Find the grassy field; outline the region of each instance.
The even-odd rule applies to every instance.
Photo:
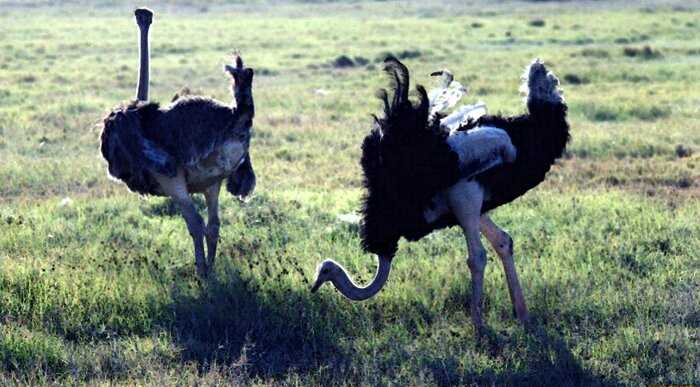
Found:
[[[101,384],[480,385],[632,385],[700,382],[700,51],[700,9],[689,2],[495,3],[336,3],[310,4],[254,2],[241,4],[163,1],[151,3],[158,13],[152,31],[152,99],[166,101],[183,86],[228,102],[228,83],[220,68],[228,52],[237,47],[258,74],[254,85],[257,113],[251,151],[259,181],[255,198],[243,205],[224,193],[220,255],[212,279],[202,284],[196,278],[189,234],[172,203],[162,198],[141,198],[109,179],[98,151],[99,119],[118,103],[134,95],[137,67],[136,27],[130,14],[133,5],[115,1],[92,2],[88,11],[80,8],[85,2],[0,2],[0,384]],[[534,326],[526,331],[513,317],[501,266],[490,249],[485,285],[486,336],[478,337],[468,319],[470,292],[465,243],[458,228],[435,233],[417,243],[401,243],[386,290],[366,303],[350,303],[329,287],[311,295],[308,287],[318,261],[331,256],[346,265],[355,277],[367,282],[375,272],[375,259],[360,249],[357,225],[341,222],[337,216],[357,210],[361,194],[359,160],[360,142],[371,126],[369,114],[380,110],[373,92],[387,83],[376,61],[388,52],[403,56],[416,81],[430,85],[429,72],[447,67],[472,90],[468,99],[483,99],[493,112],[516,113],[523,110],[517,90],[522,69],[535,57],[542,57],[560,77],[569,105],[573,139],[564,158],[539,188],[494,213],[494,219],[514,236],[517,263]],[[342,54],[359,64],[339,70],[330,64]]]

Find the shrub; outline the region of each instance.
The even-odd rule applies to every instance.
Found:
[[[633,47],[626,47],[622,50],[624,55],[630,57],[637,57],[645,60],[656,59],[662,57],[661,51],[654,49],[649,45],[645,45],[645,46],[641,48]]]

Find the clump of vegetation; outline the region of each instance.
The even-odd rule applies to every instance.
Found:
[[[588,78],[583,76],[580,76],[576,74],[572,73],[566,73],[563,78],[565,82],[575,85],[586,84],[590,82]]]
[[[610,121],[617,121],[620,117],[620,112],[617,108],[605,105],[585,104],[587,105],[583,105],[583,112],[586,117],[590,120],[599,122]]]
[[[361,56],[355,56],[354,59],[354,63],[358,66],[363,66],[367,65],[370,61],[366,58]]]
[[[483,23],[479,22],[472,22],[470,25],[471,27],[476,29],[478,28],[482,28],[484,26]]]
[[[24,83],[33,83],[37,81],[37,80],[36,76],[32,75],[26,75],[19,78],[19,82]]]
[[[679,158],[684,158],[689,157],[693,154],[693,150],[690,148],[682,144],[678,144],[675,149],[676,156]]]
[[[345,55],[340,55],[332,61],[332,66],[335,68],[347,68],[354,67],[355,63],[349,56]]]
[[[258,68],[260,69],[256,69],[256,74],[260,75],[261,76],[274,76],[279,74],[279,72],[275,70],[272,70],[268,68],[262,67]]]
[[[375,57],[374,62],[382,62],[389,56],[394,56],[399,59],[403,60],[404,59],[411,59],[420,57],[424,54],[419,50],[411,50],[407,49],[394,53],[386,51],[382,52]]]
[[[363,66],[367,65],[370,61],[366,58],[361,56],[355,56],[352,58],[347,55],[340,55],[331,62],[331,66],[335,68],[349,68],[354,67]]]
[[[536,18],[538,19],[534,19],[530,20],[528,24],[531,26],[536,27],[544,27],[546,23],[544,19]]]
[[[636,43],[646,41],[650,39],[649,35],[643,34],[636,34],[631,36],[625,37],[620,37],[615,39],[613,43],[620,44],[625,44]]]
[[[619,75],[619,79],[626,82],[637,83],[644,82],[648,82],[652,79],[650,77],[646,75],[638,74],[628,72],[624,72]]]
[[[646,60],[657,59],[663,57],[659,50],[655,49],[648,45],[643,46],[642,48],[634,47],[624,47],[623,54],[628,57],[633,57],[640,58]]]
[[[584,116],[593,121],[601,122],[610,121],[638,120],[649,121],[655,121],[669,116],[671,111],[667,108],[653,105],[651,106],[646,105],[622,106],[606,104],[587,103],[581,106]]]
[[[668,117],[670,113],[669,109],[657,106],[637,106],[630,109],[629,114],[633,117],[642,120],[648,121],[652,121]]]
[[[421,57],[422,55],[421,51],[417,50],[403,50],[398,53],[397,56],[398,59],[409,59]]]
[[[585,48],[579,52],[579,55],[583,57],[587,57],[600,59],[609,58],[610,54],[607,50],[594,48]]]

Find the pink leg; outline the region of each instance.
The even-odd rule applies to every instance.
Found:
[[[220,193],[221,181],[220,181],[207,188],[204,194],[206,201],[208,216],[205,235],[207,244],[207,265],[209,270],[213,269],[219,237],[220,220],[218,215],[219,193]]]
[[[483,192],[481,188],[477,183],[471,182],[459,182],[454,186],[447,190],[449,206],[451,210],[456,217],[462,228],[464,233],[468,248],[469,254],[467,262],[471,272],[472,298],[470,307],[471,317],[478,331],[483,327],[483,323],[481,311],[481,307],[483,292],[483,286],[484,272],[486,264],[486,251],[483,246],[480,239],[479,225],[480,213],[483,197]]]
[[[513,258],[513,243],[512,239],[506,232],[501,229],[485,214],[483,214],[480,221],[482,234],[487,238],[499,256],[503,265],[511,300],[515,310],[516,317],[522,322],[526,322],[528,318],[528,310],[522,292]]]
[[[176,177],[171,178],[160,175],[154,174],[164,193],[170,196],[178,206],[186,223],[189,232],[192,238],[195,255],[195,262],[197,273],[202,278],[206,277],[208,273],[207,265],[205,260],[203,238],[204,240],[205,225],[203,219],[198,213],[188,192],[183,172],[179,171]]]

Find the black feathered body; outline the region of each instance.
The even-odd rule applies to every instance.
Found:
[[[539,101],[531,101],[528,105],[529,114],[511,117],[493,116],[484,116],[477,123],[481,126],[493,126],[504,129],[508,134],[517,150],[517,157],[514,163],[500,165],[477,176],[476,180],[484,187],[486,195],[482,208],[482,214],[504,204],[511,202],[542,182],[556,160],[561,157],[570,138],[569,126],[566,120],[567,106],[563,103],[554,103]]]
[[[517,152],[515,160],[481,172],[484,165],[489,164],[489,160],[479,160],[473,165],[465,166],[448,142],[449,133],[439,126],[439,117],[433,120],[428,117],[429,103],[424,89],[418,85],[419,101],[415,106],[408,99],[408,71],[399,61],[387,59],[387,72],[393,76],[394,99],[390,102],[385,90],[378,95],[384,102],[384,118],[375,120],[375,126],[363,142],[361,165],[363,170],[365,193],[362,209],[361,239],[365,250],[384,256],[394,256],[399,238],[417,240],[435,230],[458,224],[456,218],[447,207],[443,192],[463,178],[477,181],[485,191],[482,213],[514,200],[539,184],[557,158],[561,157],[569,138],[569,127],[566,121],[567,106],[562,102],[532,100],[528,102],[529,113],[515,117],[485,116],[465,130],[489,127],[504,130]],[[426,217],[430,211],[434,215]]]
[[[426,222],[423,213],[423,208],[430,203],[433,195],[458,182],[460,174],[458,156],[446,143],[447,133],[436,125],[427,129],[424,125],[427,119],[427,107],[414,108],[410,103],[403,108],[402,117],[406,118],[405,125],[416,125],[415,131],[408,135],[403,135],[381,127],[387,123],[379,120],[376,126],[363,142],[361,163],[364,173],[364,185],[366,189],[362,207],[363,221],[361,227],[361,236],[365,250],[385,256],[392,256],[396,250],[398,241],[401,236],[416,241],[434,229]]]
[[[109,166],[109,173],[126,184],[131,190],[142,194],[163,195],[153,173],[171,177],[183,172],[190,192],[201,192],[215,182],[232,174],[245,161],[248,151],[251,125],[232,125],[237,119],[236,110],[213,99],[195,96],[179,98],[164,110],[152,102],[136,102],[117,108],[105,118],[101,141],[101,151]]]

